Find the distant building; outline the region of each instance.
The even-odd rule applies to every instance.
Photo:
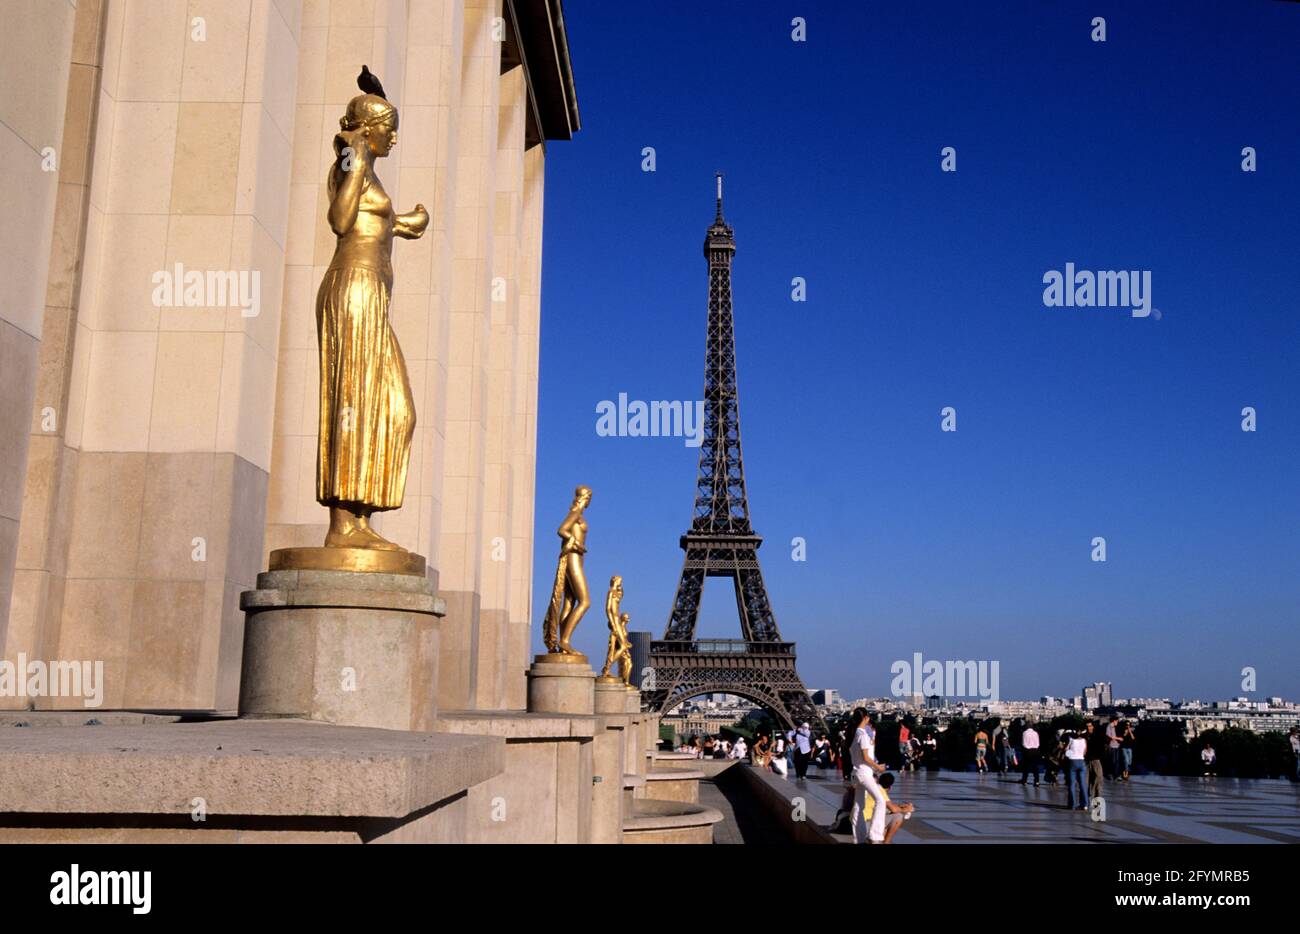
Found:
[[[1083,687],[1083,710],[1092,710],[1098,707],[1111,707],[1113,702],[1111,682],[1098,682]]]
[[[1039,701],[1003,701],[987,705],[987,712],[993,716],[998,716],[1009,720],[1020,719],[1036,721],[1048,720],[1066,713],[1068,709],[1064,703],[1047,704],[1047,700],[1058,700],[1053,698],[1044,698]]]
[[[1295,726],[1300,726],[1300,705],[1285,702],[1281,697],[1275,697],[1263,702],[1252,702],[1245,698],[1204,703],[1199,700],[1185,701],[1174,704],[1164,701],[1158,706],[1142,706],[1138,715],[1149,721],[1174,721],[1182,723],[1185,735],[1190,739],[1207,730],[1233,728],[1259,732],[1284,732]]]
[[[641,688],[643,675],[650,668],[650,647],[652,636],[651,632],[629,630],[630,651],[632,659],[631,683],[637,688]]]

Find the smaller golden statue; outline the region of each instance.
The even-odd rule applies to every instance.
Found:
[[[583,565],[587,525],[583,517],[583,510],[591,503],[592,491],[587,486],[578,486],[568,514],[557,530],[562,542],[553,593],[543,624],[543,637],[549,654],[569,656],[572,661],[585,661],[586,657],[571,646],[571,637],[579,622],[591,605]]]
[[[611,579],[606,602],[606,614],[610,633],[605,664],[601,676],[597,679],[601,683],[619,683],[630,687],[632,663],[627,628],[629,617],[628,613],[618,614],[623,593],[622,576],[614,575]],[[615,663],[619,663],[621,678],[610,674]]]

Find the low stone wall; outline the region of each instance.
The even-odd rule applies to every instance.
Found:
[[[590,843],[592,838],[593,772],[594,739],[597,730],[604,731],[603,718],[508,711],[440,711],[435,728],[442,732],[473,736],[493,736],[505,741],[504,768],[491,778],[469,790],[466,833],[461,843]]]
[[[229,720],[216,722],[11,728],[0,732],[0,842],[112,842],[135,843],[217,842],[436,843],[462,840],[467,829],[467,791],[501,773],[505,763],[505,741],[491,736],[458,736],[330,725],[299,720]]]
[[[827,829],[833,814],[829,819],[819,801],[799,795],[798,786],[744,763],[729,774],[742,778],[753,797],[756,805],[768,819],[773,821],[790,835],[791,842],[803,844],[834,844],[839,842]],[[795,814],[801,811],[805,819],[796,821]],[[803,799],[796,803],[795,798]]]

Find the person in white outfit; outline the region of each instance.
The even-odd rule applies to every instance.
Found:
[[[854,731],[850,751],[854,792],[854,802],[850,818],[855,843],[883,843],[885,835],[885,819],[887,815],[886,799],[876,779],[877,775],[886,771],[886,767],[875,760],[875,735],[868,712],[863,708],[856,708],[851,715],[849,727]],[[868,795],[874,800],[874,808],[869,828],[864,818],[865,802]]]

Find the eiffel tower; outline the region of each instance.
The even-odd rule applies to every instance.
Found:
[[[752,531],[746,494],[740,436],[732,306],[731,269],[735,248],[733,229],[724,221],[722,207],[722,175],[717,174],[717,213],[703,243],[709,278],[709,305],[705,372],[704,421],[693,519],[689,531],[679,539],[686,556],[664,640],[651,642],[650,664],[654,675],[653,690],[643,684],[650,710],[665,712],[688,698],[708,693],[730,693],[758,703],[787,728],[805,721],[825,727],[796,670],[795,643],[783,641],[768,598],[756,552],[763,540]],[[743,639],[698,640],[695,634],[701,594],[708,575],[732,579]]]

